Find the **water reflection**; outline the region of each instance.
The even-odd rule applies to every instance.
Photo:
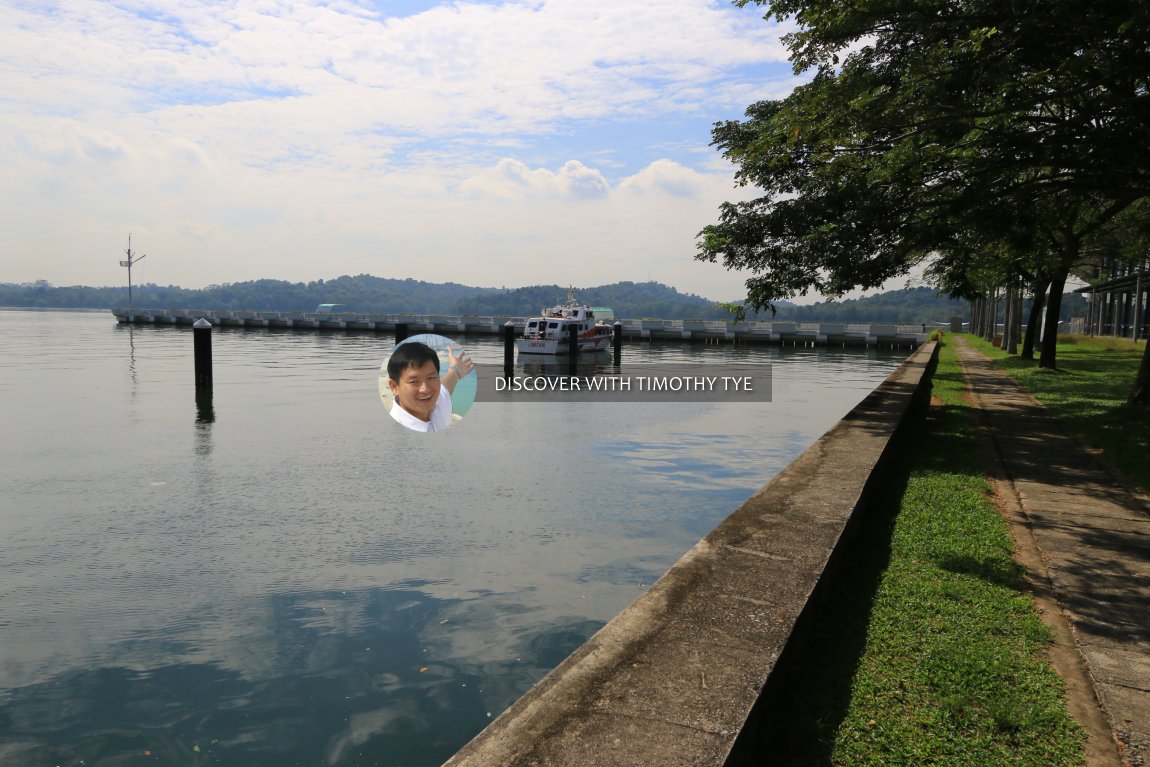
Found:
[[[215,764],[242,767],[312,765],[439,764],[601,625],[577,618],[521,638],[502,658],[479,665],[451,654],[450,633],[485,628],[476,624],[493,617],[487,610],[470,611],[467,599],[438,599],[416,588],[376,589],[277,594],[256,608],[249,634],[231,639],[237,653],[231,662],[183,660],[153,665],[151,657],[195,654],[179,640],[190,630],[209,630],[210,620],[188,616],[189,625],[129,641],[131,651],[117,664],[64,671],[42,682],[8,691],[4,701],[0,753],[5,763],[36,767],[55,765]],[[246,669],[243,658],[260,658]]]
[[[134,328],[130,324],[128,327],[129,353],[129,361],[128,368],[129,376],[133,384],[137,384],[136,356],[135,349]]]
[[[214,399],[212,386],[197,386],[195,389],[195,395],[197,415],[196,420],[197,425],[204,425],[213,423],[215,420],[215,416],[213,400]]]
[[[527,376],[564,377],[572,375],[568,360],[564,357],[557,357],[553,355],[521,355],[516,362],[516,370]],[[574,376],[587,377],[605,375],[619,375],[623,366],[614,364],[609,354],[578,355]]]

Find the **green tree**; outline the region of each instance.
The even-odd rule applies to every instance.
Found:
[[[749,271],[748,301],[755,309],[814,290],[836,296],[855,287],[869,288],[906,272],[934,252],[957,251],[974,230],[982,241],[1029,242],[1046,256],[1053,253],[1047,328],[1040,365],[1053,368],[1056,324],[1067,274],[1080,261],[1082,242],[1150,189],[1150,99],[1147,92],[1150,20],[1145,4],[1131,1],[1082,4],[1058,0],[896,0],[846,4],[833,0],[772,0],[769,15],[801,27],[786,39],[796,71],[813,77],[784,100],[752,104],[745,120],[716,124],[713,141],[738,167],[738,182],[763,190],[758,200],[721,206],[719,221],[701,232],[698,258]],[[739,0],[739,5],[766,4],[766,0]],[[1019,238],[1020,222],[1032,230]],[[1018,247],[1002,248],[1015,259]]]

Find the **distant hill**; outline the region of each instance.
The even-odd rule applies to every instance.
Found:
[[[142,308],[180,308],[213,310],[312,311],[321,303],[345,304],[347,311],[372,313],[459,314],[527,316],[565,300],[566,286],[544,285],[513,288],[488,288],[361,275],[301,283],[267,279],[213,286],[196,290],[145,284],[133,287],[133,305]],[[783,301],[778,304],[774,319],[800,322],[901,323],[947,322],[952,315],[966,316],[967,303],[946,298],[930,288],[920,287],[879,293],[858,299],[823,302],[802,306]],[[707,299],[655,282],[623,282],[576,289],[576,298],[589,305],[612,307],[617,317],[673,319],[726,319],[730,315]],[[43,280],[30,284],[0,284],[0,306],[39,308],[111,308],[128,304],[127,287],[55,287]],[[1066,294],[1063,303],[1063,319],[1084,314],[1084,299],[1079,294]],[[769,311],[747,319],[772,320]]]
[[[809,305],[780,305],[774,319],[801,322],[912,324],[930,322],[947,322],[953,315],[964,316],[970,311],[965,301],[951,299],[941,295],[933,288],[920,287],[890,291],[856,299],[824,301]]]
[[[675,288],[655,282],[637,283],[627,281],[607,285],[577,289],[575,293],[577,300],[588,305],[613,308],[616,316],[632,318],[645,317],[665,319],[721,319],[729,316],[726,311],[715,307],[713,302],[698,295],[681,293]],[[460,302],[455,310],[459,313],[486,315],[534,315],[544,308],[565,302],[567,288],[557,285],[541,285],[481,294]]]
[[[302,283],[266,279],[215,286],[196,290],[145,284],[133,287],[133,305],[140,308],[178,308],[222,310],[313,311],[319,303],[342,303],[348,311],[370,313],[413,313],[422,314],[531,315],[565,300],[566,286],[546,285],[509,289],[472,287],[453,283],[437,283],[361,275]],[[729,316],[707,299],[656,282],[615,284],[576,289],[577,299],[590,305],[614,307],[619,316],[638,317],[718,319]],[[28,285],[0,284],[0,306],[55,308],[109,308],[128,305],[127,287],[56,287],[42,281]]]
[[[497,289],[472,287],[451,283],[431,283],[408,279],[397,279],[358,275],[301,283],[267,279],[211,286],[196,290],[150,284],[134,285],[132,295],[134,306],[142,308],[285,311],[311,312],[321,303],[342,303],[349,311],[376,312],[442,313],[451,311],[459,301]],[[89,308],[110,308],[128,305],[127,287],[54,287],[43,281],[30,285],[0,285],[0,306]]]
[[[783,321],[894,324],[913,324],[949,321],[952,316],[959,316],[968,319],[969,309],[967,302],[940,295],[937,290],[927,287],[917,287],[884,292],[856,299],[820,302],[802,306],[791,304],[780,305],[774,319]],[[1063,296],[1061,315],[1062,320],[1085,314],[1085,300],[1080,294],[1068,293]],[[1024,312],[1030,311],[1030,300],[1024,302]],[[770,319],[768,311],[760,315],[757,319]]]

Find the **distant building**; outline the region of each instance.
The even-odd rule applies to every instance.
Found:
[[[339,313],[345,311],[346,304],[319,304],[315,311],[316,314],[330,314]]]
[[[1072,330],[1089,335],[1115,336],[1135,339],[1146,339],[1150,333],[1148,313],[1150,293],[1150,257],[1132,260],[1126,260],[1104,257],[1100,266],[1095,268],[1092,276],[1097,282],[1074,291],[1084,295],[1087,301],[1086,317],[1072,320]]]

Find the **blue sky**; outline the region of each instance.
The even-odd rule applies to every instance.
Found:
[[[715,299],[738,298],[745,276],[694,261],[695,234],[714,219],[720,202],[753,194],[733,185],[733,170],[709,144],[712,122],[738,117],[753,100],[782,97],[796,84],[776,26],[762,19],[763,9],[702,0],[535,0],[444,2],[328,0],[118,0],[0,1],[0,281],[103,285],[124,283],[118,263],[130,231],[134,247],[148,256],[133,279],[192,287],[266,277],[298,281],[362,273],[487,286],[656,280]]]

